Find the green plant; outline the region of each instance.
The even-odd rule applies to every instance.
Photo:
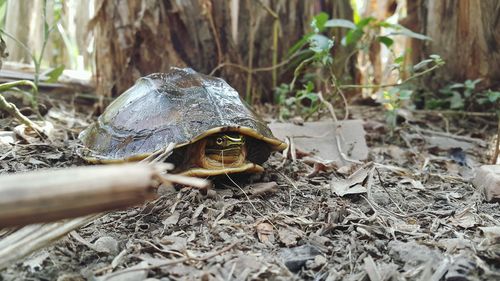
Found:
[[[379,95],[379,102],[384,106],[385,110],[386,120],[390,128],[394,129],[396,125],[397,115],[398,111],[406,105],[411,99],[414,91],[407,82],[411,80],[424,75],[442,66],[444,62],[439,55],[431,55],[429,59],[425,59],[420,62],[409,69],[410,77],[400,83],[389,85],[379,85],[379,87],[392,86],[387,90],[383,90]],[[403,66],[398,57],[395,61],[393,68],[399,69]]]
[[[453,83],[446,86],[439,90],[441,96],[429,98],[426,104],[426,108],[433,109],[445,109],[460,110],[471,109],[479,107],[496,107],[500,102],[500,91],[496,91],[489,89],[485,91],[479,91],[476,89],[478,84],[483,80],[479,79],[472,80],[468,79],[462,83]]]
[[[404,54],[397,55],[392,49],[394,41],[392,37],[398,35],[402,35],[422,40],[429,40],[430,38],[424,35],[416,33],[400,25],[383,21],[370,17],[357,19],[353,22],[345,19],[330,19],[326,13],[320,13],[311,20],[311,31],[306,34],[288,50],[288,57],[296,57],[295,62],[290,63],[295,66],[293,80],[287,85],[282,85],[276,89],[275,93],[280,107],[280,118],[285,118],[295,113],[309,118],[322,106],[318,94],[323,91],[331,101],[340,96],[346,102],[342,89],[353,88],[380,88],[401,86],[410,80],[430,72],[444,64],[440,56],[433,56],[409,69],[410,75],[406,80],[394,84],[374,85],[345,85],[336,77],[332,68],[333,57],[332,49],[336,40],[323,34],[332,28],[345,28],[350,29],[341,40],[342,46],[355,45],[355,50],[346,60],[359,52],[368,52],[370,45],[377,42],[386,46],[394,57],[394,70],[398,71],[400,76],[403,71],[408,71],[404,63]],[[402,103],[398,101],[401,97],[399,89],[385,91],[385,95],[388,99],[386,104],[391,104],[393,109],[399,107]],[[299,80],[305,87],[296,89],[295,85]],[[404,98],[411,95],[405,92]],[[382,27],[385,33],[381,32]]]
[[[477,101],[480,105],[489,104],[498,105],[500,102],[500,91],[493,91],[490,89],[488,89],[488,90],[480,94],[480,96],[477,100]],[[499,108],[497,107],[496,107],[497,109]]]
[[[402,108],[405,102],[410,100],[413,93],[413,91],[409,89],[403,89],[399,87],[393,87],[383,91],[379,100],[383,105],[385,109],[386,120],[390,128],[395,128],[396,124],[398,110]]]
[[[38,55],[31,51],[30,48],[2,28],[0,32],[8,37],[18,44],[18,45],[30,55],[35,68],[34,75],[34,85],[37,87],[33,87],[31,93],[27,93],[30,98],[32,108],[37,115],[41,118],[38,107],[38,90],[41,76],[47,77],[44,82],[52,83],[57,81],[64,69],[64,65],[61,65],[50,70],[42,74],[41,69],[43,57],[51,32],[56,28],[61,16],[61,12],[60,1],[56,1],[54,12],[54,21],[49,25],[47,18],[47,1],[44,0],[42,6],[43,28],[43,41],[41,49]]]
[[[278,94],[278,99],[277,103],[280,109],[279,117],[282,119],[285,119],[297,114],[301,116],[305,116],[305,120],[310,116],[316,112],[321,104],[318,95],[314,90],[314,85],[312,81],[309,81],[305,84],[304,84],[302,89],[296,90],[294,95],[290,96],[288,95],[291,91],[289,84],[282,84],[275,90]]]
[[[32,88],[34,92],[37,92],[38,90],[36,86],[33,82],[26,80],[18,80],[20,81],[9,82],[0,84],[0,109],[1,109],[9,113],[21,123],[27,126],[42,136],[45,136],[43,129],[37,124],[33,122],[21,113],[17,107],[14,104],[7,102],[1,93],[14,88],[18,86],[28,86]]]

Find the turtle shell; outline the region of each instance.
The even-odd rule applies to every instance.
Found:
[[[130,161],[142,159],[163,148],[170,143],[176,143],[177,148],[190,144],[211,134],[223,131],[236,131],[261,141],[262,145],[267,145],[273,150],[282,150],[286,148],[286,144],[275,138],[266,124],[240,97],[237,91],[227,84],[224,80],[201,74],[189,68],[173,68],[167,73],[157,73],[138,79],[135,84],[110,104],[96,122],[82,132],[79,137],[85,147],[81,153],[84,158],[92,162],[113,162]]]

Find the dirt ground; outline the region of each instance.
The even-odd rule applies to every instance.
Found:
[[[160,189],[162,195],[157,200],[128,210],[111,212],[61,239],[52,246],[37,252],[0,272],[0,280],[175,280],[500,280],[500,240],[498,230],[500,218],[499,203],[486,203],[482,195],[470,182],[475,167],[488,161],[488,148],[482,146],[493,138],[496,124],[494,118],[460,115],[417,114],[403,122],[393,132],[385,125],[383,113],[379,107],[364,107],[355,109],[352,118],[364,118],[370,152],[368,164],[343,167],[314,164],[300,158],[294,161],[275,153],[266,164],[266,171],[263,175],[242,179],[219,179],[212,190],[204,195],[195,189]],[[86,165],[74,154],[79,145],[75,139],[79,131],[89,123],[88,118],[60,105],[51,109],[46,118],[55,125],[56,140],[51,143],[22,142],[11,147],[0,147],[0,174],[47,168]],[[336,192],[339,182],[349,182],[348,176],[360,168],[365,174],[360,181],[352,184],[360,187],[361,191],[339,196]],[[15,121],[0,118],[0,130],[7,131],[14,129]],[[9,232],[0,229],[0,238]],[[446,147],[453,140],[454,146]]]

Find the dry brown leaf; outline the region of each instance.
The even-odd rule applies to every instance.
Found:
[[[259,241],[265,244],[270,243],[274,243],[275,239],[274,237],[273,226],[267,222],[263,222],[258,224],[257,223],[256,230]]]
[[[331,190],[333,192],[339,196],[343,197],[342,196],[350,194],[355,194],[366,193],[367,191],[365,187],[362,184],[365,180],[370,172],[370,165],[365,165],[359,169],[346,179],[333,179],[330,184]]]
[[[296,228],[287,226],[289,227],[282,227],[278,229],[278,236],[280,241],[288,247],[291,247],[297,245],[297,241],[301,238],[303,232]]]
[[[93,243],[93,249],[101,253],[106,253],[114,255],[118,254],[119,250],[118,246],[118,242],[112,237],[108,236],[104,236],[99,238]]]
[[[451,225],[458,226],[465,228],[471,228],[481,223],[481,219],[474,213],[468,208],[463,211],[458,213],[454,216],[449,219],[449,222]]]
[[[26,141],[26,142],[31,143],[36,143],[40,142],[40,137],[37,133],[27,126],[23,124],[16,126],[13,130],[16,134],[18,136]],[[51,122],[47,121],[42,121],[40,122],[36,122],[36,124],[40,126],[42,130],[46,137],[50,140],[54,139],[54,137],[55,131],[54,126]]]
[[[131,267],[123,270],[107,274],[103,276],[94,278],[97,281],[105,281],[103,280],[110,281],[129,281],[142,280],[146,279],[148,273],[148,269],[140,270],[140,269],[149,267],[149,262],[143,261]]]
[[[164,250],[182,252],[186,250],[187,246],[187,239],[183,237],[175,236],[166,236],[161,239],[160,242]]]
[[[173,213],[167,218],[162,222],[165,227],[171,226],[172,225],[176,225],[179,220],[180,216],[180,213],[176,211]]]

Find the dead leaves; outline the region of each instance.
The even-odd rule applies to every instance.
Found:
[[[304,238],[305,234],[302,230],[292,226],[285,225],[283,226],[278,226],[276,231],[277,235],[278,241],[286,247],[293,247],[297,245],[298,241]],[[269,246],[273,245],[275,242],[275,233],[274,226],[267,222],[262,222],[257,224],[255,228],[259,241]]]
[[[274,231],[273,226],[270,224],[266,222],[262,222],[262,223],[257,224],[256,228],[257,236],[260,242],[261,242],[268,245],[273,243],[275,242]]]
[[[284,244],[287,247],[291,247],[297,245],[298,240],[300,239],[304,236],[304,232],[296,228],[288,226],[284,227],[280,227],[278,230],[278,235],[280,242]]]
[[[368,192],[364,185],[368,177],[369,173],[373,173],[373,169],[371,163],[370,163],[363,166],[356,171],[346,179],[333,179],[330,184],[331,190],[334,193],[342,197],[346,195],[358,194],[362,194]]]

